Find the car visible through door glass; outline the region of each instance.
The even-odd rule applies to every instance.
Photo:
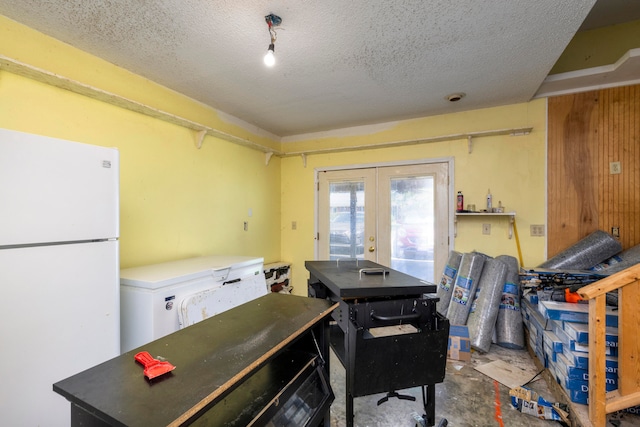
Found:
[[[346,257],[355,258],[361,258],[364,252],[364,212],[356,212],[355,216],[349,212],[340,212],[333,215],[330,222],[330,258],[333,259]]]
[[[396,231],[395,245],[396,244],[395,256],[399,258],[408,259],[418,259],[420,260],[433,259],[434,241],[433,224],[428,217],[420,215],[414,212],[412,212],[399,219],[398,223],[393,225]]]

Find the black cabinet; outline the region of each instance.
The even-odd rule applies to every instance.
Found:
[[[389,397],[407,398],[396,391],[422,385],[426,425],[435,425],[435,384],[444,381],[449,327],[449,321],[436,311],[437,298],[432,294],[437,291],[434,285],[369,261],[308,261],[304,264],[310,273],[308,295],[340,304],[332,314],[333,324],[330,329],[330,343],[338,358],[345,368],[346,382],[346,416],[347,426],[354,426],[353,398],[383,392]]]
[[[303,297],[272,293],[164,337],[55,384],[53,389],[71,402],[72,425],[95,426],[169,426],[195,425],[259,426],[274,422],[305,426],[329,425],[329,407],[334,398],[328,381],[329,315],[334,307],[327,301]],[[152,380],[144,378],[142,366],[134,362],[134,355],[143,349],[155,357],[161,356],[177,367],[174,371]]]

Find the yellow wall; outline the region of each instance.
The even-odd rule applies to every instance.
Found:
[[[629,50],[635,48],[640,48],[640,20],[626,23],[576,33],[574,37],[549,73],[554,74],[613,64]]]
[[[193,131],[16,75],[0,69],[0,127],[101,145],[119,147],[121,154],[121,264],[123,268],[155,262],[215,253],[263,256],[267,263],[280,260],[293,262],[294,293],[306,295],[306,272],[303,262],[314,257],[314,169],[333,166],[450,157],[455,161],[455,189],[464,191],[466,202],[481,206],[487,187],[510,210],[516,210],[525,265],[536,265],[544,260],[544,239],[529,237],[529,224],[545,224],[545,168],[546,104],[544,99],[522,104],[412,120],[366,128],[368,132],[345,137],[318,138],[282,144],[282,150],[294,151],[310,147],[323,148],[426,138],[450,134],[508,128],[534,127],[533,134],[521,137],[499,136],[476,139],[470,155],[465,140],[309,156],[305,168],[300,157],[272,158],[268,166],[261,152],[206,136],[201,150],[195,148]],[[91,85],[262,144],[280,148],[278,142],[222,121],[214,110],[160,86],[0,16],[0,55]],[[507,221],[493,221],[491,237],[482,235],[480,222],[469,220],[460,224],[453,248],[460,251],[478,250],[491,255],[508,254],[517,256],[515,241],[507,239]],[[242,227],[244,221],[249,221],[249,230],[245,232]],[[291,230],[291,221],[297,221],[297,230]]]
[[[204,139],[201,150],[196,148],[194,131],[7,72],[0,68],[0,127],[98,145],[118,147],[121,159],[121,234],[121,268],[210,254],[261,256],[269,263],[280,260],[280,160],[274,157],[267,167],[263,153],[208,136]],[[216,111],[197,102],[104,61],[0,16],[0,55],[154,107],[261,144],[275,146],[280,143],[220,120]],[[248,232],[243,230],[244,220],[249,222]]]
[[[495,205],[500,200],[508,211],[516,211],[522,251],[525,266],[535,266],[545,260],[545,238],[530,236],[529,228],[531,224],[545,224],[546,100],[538,100],[527,103],[399,122],[388,129],[358,136],[321,138],[310,141],[283,144],[284,150],[293,152],[319,144],[324,148],[360,145],[364,143],[401,141],[460,133],[524,127],[533,127],[533,132],[526,136],[501,136],[478,138],[473,141],[472,153],[468,152],[467,139],[399,147],[327,154],[308,155],[306,168],[300,157],[282,158],[282,259],[292,263],[294,293],[305,296],[308,274],[304,268],[304,261],[314,259],[315,169],[336,166],[450,157],[454,159],[454,187],[465,194],[465,204],[475,203],[478,209],[484,205],[487,188],[491,189]],[[515,239],[508,240],[508,221],[494,218],[489,221],[466,218],[458,224],[458,235],[452,248],[462,252],[477,250],[492,256],[504,254],[518,257]],[[482,235],[482,222],[490,222],[492,226],[491,236]],[[296,231],[291,229],[291,221],[297,221]],[[442,275],[436,271],[436,278]]]
[[[225,120],[225,115],[212,108],[117,66],[36,31],[0,15],[0,55],[35,68],[44,70],[91,87],[122,97],[221,131],[277,150],[280,143],[267,135],[258,135],[250,131],[251,127],[243,127]]]
[[[121,268],[202,255],[214,254],[262,256],[267,263],[280,260],[280,196],[280,159],[272,159],[268,167],[261,152],[207,137],[199,151],[195,146],[193,131],[5,72],[0,71],[0,127],[104,146],[119,147],[121,162]],[[243,231],[243,221],[249,221],[249,231]]]

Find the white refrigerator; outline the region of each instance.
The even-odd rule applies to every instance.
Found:
[[[70,403],[52,391],[52,384],[119,355],[119,152],[114,149],[0,129],[0,293],[3,306],[0,327],[0,425],[28,427],[43,426],[70,426]]]

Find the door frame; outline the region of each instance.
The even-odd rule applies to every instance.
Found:
[[[314,168],[314,183],[316,190],[314,196],[314,259],[318,260],[319,249],[318,245],[319,221],[318,209],[319,205],[319,192],[317,191],[319,184],[319,174],[328,171],[335,171],[352,169],[375,168],[393,166],[404,166],[428,164],[441,163],[446,163],[448,171],[448,195],[450,209],[447,221],[448,227],[448,250],[445,259],[448,257],[448,252],[454,248],[454,218],[455,210],[452,204],[455,202],[454,181],[455,173],[453,157],[445,157],[443,158],[435,158],[371,163],[321,167]],[[440,270],[436,269],[434,272],[434,282],[439,279],[438,273],[445,266],[442,265]]]

